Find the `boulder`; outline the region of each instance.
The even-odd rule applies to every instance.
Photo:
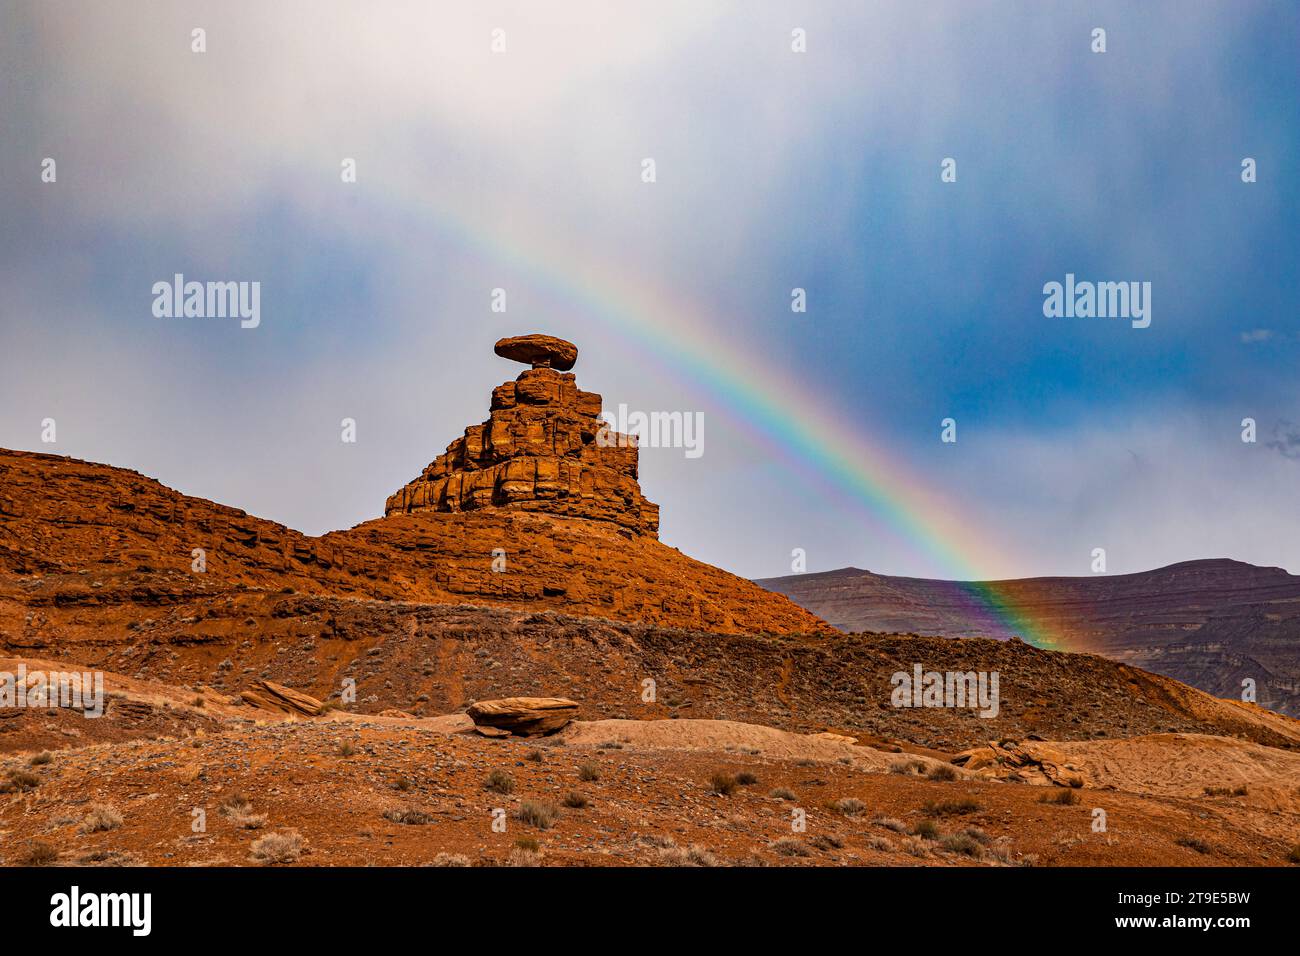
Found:
[[[534,736],[554,733],[568,724],[578,713],[579,705],[571,700],[560,698],[534,697],[516,697],[496,700],[479,701],[471,705],[466,711],[478,729],[487,728],[504,731],[517,736]]]
[[[545,334],[529,334],[501,339],[494,345],[494,352],[499,356],[526,364],[530,364],[533,368],[551,368],[561,371],[569,371],[576,363],[578,351],[575,345],[565,340]]]

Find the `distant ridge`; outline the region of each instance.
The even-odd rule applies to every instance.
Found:
[[[1300,712],[1300,578],[1283,569],[1218,558],[1186,561],[1148,571],[1119,575],[1026,578],[991,582],[960,582],[883,575],[855,568],[756,580],[757,584],[785,595],[843,631],[905,632],[931,636],[1008,638],[1013,635],[1006,621],[990,613],[980,595],[989,584],[1021,614],[1066,637],[1062,650],[1094,652],[1170,676],[1219,696],[1240,698],[1244,678],[1255,680],[1259,704],[1292,716]]]

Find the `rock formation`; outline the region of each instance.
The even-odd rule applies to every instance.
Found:
[[[499,735],[534,736],[550,734],[560,730],[578,715],[579,705],[574,701],[564,698],[530,697],[514,697],[496,700],[477,701],[468,708],[466,712],[480,732],[488,731],[489,736]]]
[[[561,339],[536,334],[503,339],[495,343],[496,354],[533,366],[492,391],[489,420],[469,427],[415,479],[388,498],[385,515],[423,511],[455,512],[502,508],[608,521],[639,535],[657,536],[659,507],[643,498],[638,483],[638,450],[633,438],[610,431],[600,418],[601,396],[578,388],[573,374],[567,372],[577,360],[577,347]]]

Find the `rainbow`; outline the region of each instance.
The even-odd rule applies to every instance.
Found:
[[[473,218],[443,198],[423,196],[418,203],[434,213],[434,225],[449,238],[517,271],[563,300],[577,304],[634,347],[658,357],[671,375],[709,394],[756,441],[837,491],[838,499],[863,510],[953,579],[957,599],[979,617],[987,614],[989,633],[1013,634],[1036,646],[1064,649],[1066,636],[1024,612],[1006,587],[1011,582],[980,580],[970,555],[988,555],[995,537],[961,518],[928,479],[883,444],[862,434],[861,423],[848,420],[779,367],[747,352],[739,342],[716,335],[709,312],[631,274],[614,270],[609,263],[581,248],[568,244],[556,230],[522,220],[513,208],[508,236],[487,232]]]

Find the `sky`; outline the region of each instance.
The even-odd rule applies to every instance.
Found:
[[[486,419],[491,389],[519,371],[490,350],[503,335],[546,331],[579,344],[578,384],[632,410],[701,413],[704,451],[642,449],[642,492],[661,505],[662,541],[746,577],[788,574],[797,548],[811,572],[852,565],[887,574],[971,578],[1092,573],[1097,547],[1115,574],[1198,558],[1227,557],[1300,571],[1300,66],[1300,8],[1293,3],[659,2],[472,3],[1,2],[0,13],[0,445],[131,467],[169,486],[316,534],[366,521],[468,425]],[[260,320],[155,317],[153,285],[180,273],[190,280],[260,282]],[[1044,284],[1077,280],[1150,283],[1151,321],[1044,315]],[[340,441],[342,419],[356,420],[356,443]],[[794,288],[806,290],[806,312],[791,310]],[[496,288],[507,290],[505,313],[491,310]],[[42,441],[45,418],[57,422],[56,442]]]

